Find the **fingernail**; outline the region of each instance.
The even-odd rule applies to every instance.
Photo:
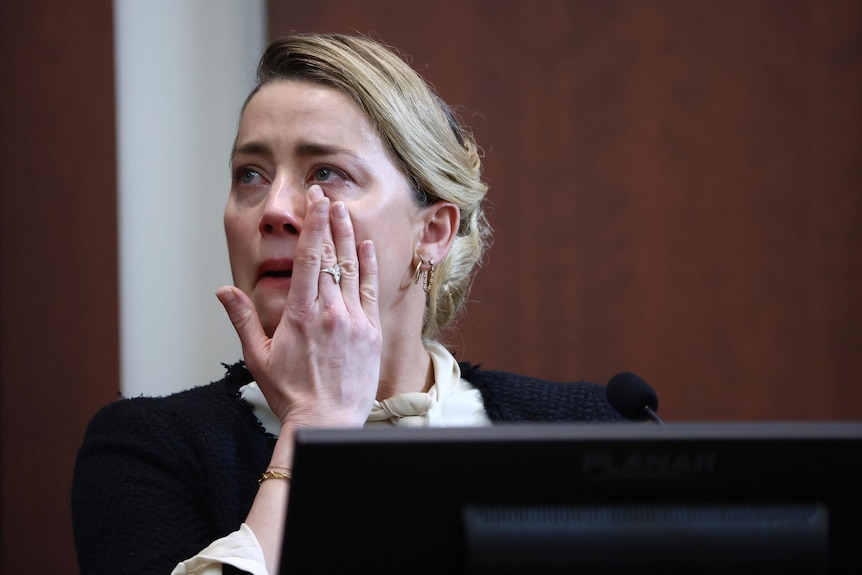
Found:
[[[316,214],[321,215],[327,215],[330,208],[328,199],[324,197],[317,201],[315,205]]]
[[[216,295],[219,300],[225,305],[234,303],[237,299],[232,289],[228,287],[222,287],[216,291]]]
[[[339,201],[332,204],[332,211],[335,218],[340,219],[347,219],[347,212],[344,202]]]

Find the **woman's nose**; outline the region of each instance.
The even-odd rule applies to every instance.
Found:
[[[284,184],[274,185],[270,189],[264,207],[260,222],[260,233],[265,236],[282,234],[291,235],[297,235],[301,229],[305,208],[305,200],[303,190],[295,189],[291,186]]]

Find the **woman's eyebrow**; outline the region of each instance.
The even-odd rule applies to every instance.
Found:
[[[273,154],[272,149],[268,144],[261,142],[250,142],[248,143],[234,146],[231,152],[231,162],[237,154],[259,155],[270,156]]]
[[[332,145],[307,142],[300,142],[295,147],[295,154],[299,157],[316,157],[321,156],[344,155],[354,158],[358,158],[357,154],[348,148]],[[271,157],[273,154],[273,148],[267,143],[254,141],[243,144],[234,146],[231,153],[231,161],[237,154],[260,155]]]
[[[300,157],[313,157],[322,156],[345,155],[355,159],[359,157],[351,150],[343,147],[332,145],[307,142],[301,142],[296,145],[295,150],[296,155]]]

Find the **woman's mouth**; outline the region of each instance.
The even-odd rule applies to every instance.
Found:
[[[290,279],[292,276],[293,261],[288,259],[271,259],[263,262],[258,269],[258,282],[264,281],[282,283]]]
[[[290,278],[292,275],[292,270],[271,270],[273,271],[268,271],[264,273],[262,277],[286,278]]]

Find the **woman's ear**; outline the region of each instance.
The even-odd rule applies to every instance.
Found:
[[[422,255],[425,259],[429,259],[436,263],[442,261],[448,254],[452,244],[458,232],[460,224],[460,209],[451,202],[440,200],[425,208],[424,225],[417,247],[417,253]]]

